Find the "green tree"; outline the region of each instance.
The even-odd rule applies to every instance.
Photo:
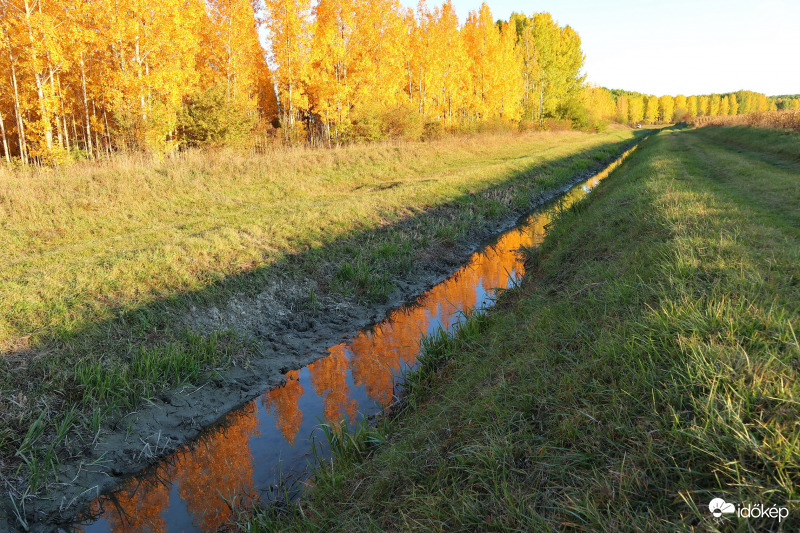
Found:
[[[250,102],[244,99],[234,99],[229,96],[229,85],[223,81],[189,98],[188,104],[182,111],[179,118],[179,129],[183,141],[190,146],[213,145],[237,145],[244,144],[255,126],[256,117],[251,108]]]
[[[574,30],[568,26],[561,28],[553,19],[549,13],[538,13],[529,18],[522,15],[512,15],[512,26],[516,28],[518,37],[518,48],[529,57],[524,78],[524,84],[526,91],[523,101],[530,117],[542,122],[545,117],[554,117],[563,118],[572,110],[577,109],[570,100],[580,100],[585,79],[580,73],[585,61],[580,38]]]

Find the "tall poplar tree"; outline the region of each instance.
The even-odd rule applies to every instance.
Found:
[[[309,80],[312,31],[312,12],[310,0],[265,0],[265,15],[264,24],[268,31],[270,40],[270,57],[276,66],[275,76],[282,124],[291,139],[295,136],[299,118],[309,110],[307,86]]]
[[[644,117],[644,107],[645,105],[643,96],[635,96],[628,99],[629,122],[632,124],[637,124],[643,121]]]
[[[657,96],[653,95],[645,97],[646,103],[645,102],[644,119],[648,124],[654,124],[657,122],[659,113],[659,101]]]
[[[659,112],[660,118],[662,123],[672,123],[674,115],[675,107],[675,100],[672,96],[668,95],[663,95],[658,100]]]

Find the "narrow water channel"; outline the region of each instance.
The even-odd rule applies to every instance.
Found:
[[[422,295],[412,304],[396,310],[372,328],[363,330],[348,342],[329,347],[327,355],[304,368],[287,373],[287,382],[231,412],[190,446],[177,452],[141,475],[131,478],[94,502],[88,514],[96,518],[79,526],[87,532],[168,531],[215,531],[231,517],[230,503],[247,506],[263,498],[283,479],[301,480],[311,457],[312,440],[322,437],[318,427],[321,422],[353,425],[363,418],[379,412],[393,401],[395,389],[401,376],[416,364],[420,337],[439,329],[452,330],[467,311],[492,306],[496,288],[508,288],[518,281],[525,271],[519,248],[536,246],[542,241],[555,212],[581,200],[630,153],[632,148],[602,172],[575,186],[559,199],[500,236],[494,243],[473,254],[467,263],[451,276]]]

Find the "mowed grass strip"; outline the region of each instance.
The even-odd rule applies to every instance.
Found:
[[[105,164],[70,167],[47,173],[0,174],[0,353],[0,478],[13,479],[15,497],[38,492],[52,479],[60,461],[94,440],[118,415],[130,413],[148,399],[183,384],[201,384],[236,360],[259,355],[257,347],[237,331],[204,336],[187,330],[181,319],[194,307],[221,305],[232,296],[263,291],[275,279],[315,280],[318,290],[366,303],[384,300],[403,277],[425,265],[425,257],[442,252],[510,214],[528,209],[541,195],[614,158],[642,132],[620,129],[603,134],[561,133],[493,134],[445,139],[428,143],[379,144],[330,150],[294,149],[256,156],[231,152],[195,153],[161,163],[120,159]],[[300,306],[318,301],[318,295],[310,293]]]
[[[760,129],[742,126],[736,127],[705,127],[696,130],[696,135],[734,149],[754,157],[775,161],[780,160],[781,164],[800,164],[800,146],[797,141],[797,132],[766,129]]]
[[[299,505],[265,510],[245,522],[249,530],[298,531],[532,531],[553,530],[604,531],[793,531],[800,528],[800,345],[800,240],[791,213],[800,176],[775,176],[769,166],[749,164],[748,155],[725,149],[699,131],[671,130],[652,137],[584,201],[562,213],[539,251],[532,251],[524,284],[508,293],[493,313],[472,318],[455,337],[439,336],[428,341],[403,412],[374,429],[332,439],[337,459],[317,471],[313,487]],[[713,518],[707,505],[714,497],[734,504],[788,507],[788,518]],[[786,194],[762,194],[781,186]]]

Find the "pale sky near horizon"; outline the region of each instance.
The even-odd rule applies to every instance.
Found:
[[[514,0],[486,0],[494,19],[507,19],[513,11],[530,15],[536,12],[550,12],[559,24],[571,26],[580,35],[586,60],[584,68],[588,82],[603,86],[660,95],[724,93],[744,89],[772,95],[800,93],[800,0],[762,0],[758,2],[739,0],[676,0],[669,2],[651,2],[640,0],[541,0],[537,2]],[[470,10],[478,10],[482,0],[451,0],[462,23]],[[416,7],[416,0],[400,0],[404,6]],[[431,8],[442,1],[427,0]]]

